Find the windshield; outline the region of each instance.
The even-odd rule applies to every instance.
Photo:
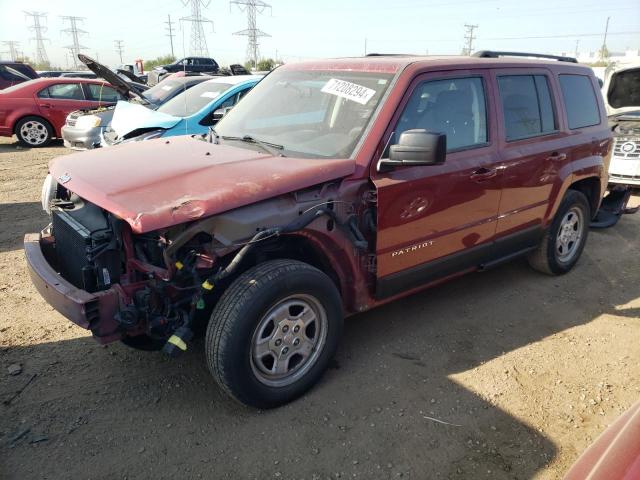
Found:
[[[632,107],[640,106],[640,68],[622,71],[615,73],[611,81],[607,97],[609,105],[615,108]]]
[[[185,88],[185,83],[175,80],[168,79],[150,88],[142,94],[144,97],[152,103],[159,105],[163,104],[166,100],[176,94],[176,90]]]
[[[371,117],[389,85],[392,75],[388,74],[345,71],[295,71],[282,69],[274,71],[262,81],[216,125],[216,132],[224,142],[226,137],[242,138],[247,136],[281,146],[284,155],[316,158],[347,158],[351,156]]]
[[[171,99],[159,108],[158,111],[171,115],[181,117],[187,117],[197,112],[233,86],[231,84],[207,81],[193,87]]]

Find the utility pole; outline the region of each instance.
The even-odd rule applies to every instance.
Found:
[[[79,37],[82,34],[87,34],[87,32],[78,28],[77,26],[78,22],[82,22],[85,17],[69,16],[61,16],[63,21],[68,21],[70,26],[66,29],[60,31],[71,35],[72,45],[64,47],[70,50],[72,56],[73,68],[79,68],[77,57],[81,49],[86,49],[88,48],[80,44]]]
[[[367,39],[365,36],[364,43],[364,56],[368,55],[367,54]]]
[[[20,55],[18,49],[20,42],[16,41],[3,41],[2,44],[7,46],[8,50],[1,53],[6,54],[4,53],[9,54],[11,61],[16,61],[19,57]]]
[[[579,45],[580,41],[578,38],[576,41],[575,48],[575,52],[574,57],[577,59],[579,55]]]
[[[609,25],[610,17],[607,17],[604,34],[603,43],[600,52],[600,58],[601,60],[605,60],[605,58],[609,56],[608,53],[606,45],[608,30]]]
[[[175,58],[173,40],[174,35],[173,30],[173,23],[175,23],[171,21],[170,15],[168,15],[168,21],[163,23],[167,24],[166,30],[168,30],[168,34],[167,35],[170,39],[171,49],[171,54],[173,58]]]
[[[473,50],[473,41],[477,38],[474,35],[474,31],[479,25],[473,25],[465,24],[464,26],[466,30],[464,38],[465,39],[466,47],[463,48],[463,54],[468,56],[472,54]]]
[[[209,6],[211,0],[181,0],[186,7],[189,3],[191,6],[191,16],[179,18],[183,21],[191,22],[191,30],[190,55],[207,57],[209,56],[203,24],[210,23],[213,31],[213,22],[210,20],[202,16],[201,9]]]
[[[123,64],[123,59],[122,55],[124,50],[123,44],[123,40],[114,40],[116,52],[119,54],[120,60],[120,64]]]
[[[36,46],[35,63],[42,66],[49,66],[50,64],[44,45],[44,41],[49,39],[44,38],[43,35],[47,30],[47,28],[41,24],[41,19],[46,19],[46,13],[32,11],[30,12],[25,11],[24,14],[28,17],[32,17],[33,21],[33,25],[27,28],[35,33]]]
[[[235,5],[242,11],[247,11],[247,29],[235,32],[234,35],[248,36],[247,53],[247,60],[251,61],[256,69],[259,56],[259,48],[258,37],[270,37],[270,35],[257,28],[256,17],[267,9],[272,9],[270,5],[261,0],[230,0],[230,6]]]

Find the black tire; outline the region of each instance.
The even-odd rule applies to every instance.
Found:
[[[536,270],[549,275],[561,275],[567,273],[574,267],[583,251],[587,240],[591,218],[590,205],[585,195],[577,190],[568,190],[559,207],[550,226],[538,248],[531,253],[528,258],[530,266]],[[579,240],[576,240],[572,256],[564,261],[559,250],[558,237],[564,220],[570,212],[578,213],[582,216],[581,225],[574,230],[579,234]]]
[[[53,129],[50,123],[42,117],[32,116],[28,116],[18,121],[15,127],[14,131],[18,139],[19,143],[23,146],[31,148],[38,148],[47,146],[52,140],[54,133]]]
[[[302,262],[291,260],[274,260],[257,265],[241,275],[226,290],[212,312],[206,335],[206,355],[208,366],[216,381],[227,394],[240,403],[257,408],[272,408],[290,402],[303,394],[319,380],[336,351],[342,331],[343,321],[342,303],[338,290],[329,277],[319,270]],[[252,349],[259,325],[263,323],[268,313],[293,296],[307,297],[319,302],[323,309],[324,334],[322,346],[316,348],[309,356],[310,360],[301,361],[301,375],[289,384],[280,386],[267,385],[260,378],[260,373],[254,363]],[[278,329],[274,322],[274,332]]]

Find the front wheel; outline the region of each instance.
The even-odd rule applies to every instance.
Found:
[[[336,350],[343,326],[342,304],[337,288],[328,276],[308,264],[291,260],[275,260],[260,264],[244,273],[232,283],[214,308],[206,334],[206,355],[209,368],[218,383],[226,393],[239,402],[258,408],[272,408],[293,400],[303,394],[317,382],[327,367]]]
[[[534,269],[550,275],[561,275],[571,270],[577,262],[583,250],[586,243],[591,215],[589,203],[584,194],[575,190],[568,190],[559,207],[553,220],[540,245],[528,256],[529,263]]]

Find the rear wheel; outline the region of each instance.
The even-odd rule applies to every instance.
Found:
[[[21,145],[29,147],[43,147],[49,144],[53,136],[53,129],[48,121],[40,117],[30,116],[22,119],[16,124],[15,131],[17,137]]]
[[[549,229],[539,247],[531,253],[528,259],[530,264],[534,269],[550,275],[559,275],[569,272],[577,262],[586,244],[590,219],[590,208],[588,200],[583,193],[575,190],[569,190],[562,201]]]
[[[299,397],[318,381],[336,350],[342,329],[342,306],[340,296],[333,282],[321,271],[305,263],[289,260],[274,260],[259,265],[247,271],[231,284],[214,309],[206,335],[206,353],[208,365],[217,382],[231,397],[244,404],[260,408],[276,407]]]

